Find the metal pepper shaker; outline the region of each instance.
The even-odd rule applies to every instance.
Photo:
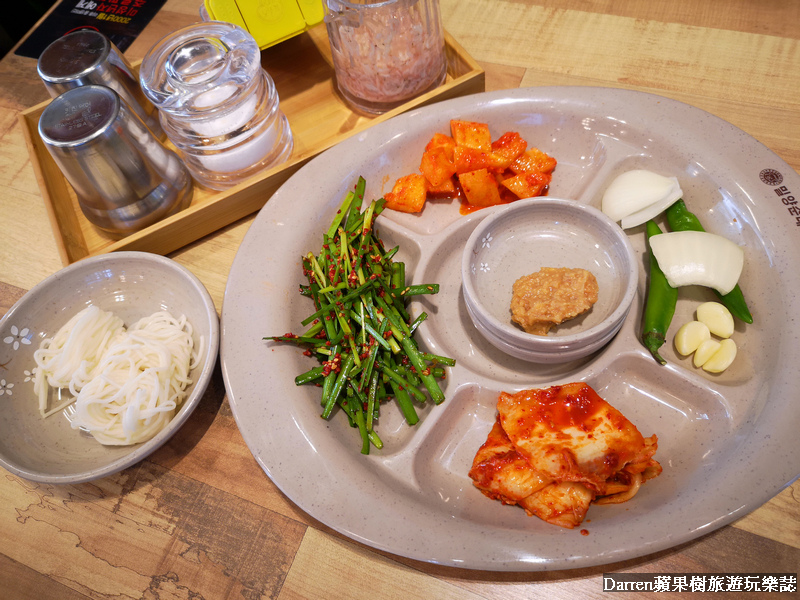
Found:
[[[193,193],[192,179],[188,171],[177,155],[162,144],[128,104],[112,88],[96,85],[86,85],[69,90],[56,98],[43,111],[38,124],[39,135],[53,158],[77,194],[80,207],[87,219],[99,228],[115,234],[127,234],[145,227],[188,206]]]
[[[158,112],[145,96],[130,65],[123,55],[109,39],[100,32],[90,29],[82,29],[65,35],[55,40],[43,51],[38,60],[37,70],[40,77],[53,98],[73,88],[90,84],[103,85],[111,88],[131,107],[158,138],[163,140],[165,136],[160,124]]]

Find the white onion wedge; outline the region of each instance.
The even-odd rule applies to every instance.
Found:
[[[605,192],[601,204],[601,210],[615,221],[620,221],[623,229],[627,229],[639,225],[656,216],[682,197],[683,193],[678,182],[675,177],[666,177],[650,171],[640,169],[625,172],[613,180]]]
[[[667,232],[650,238],[651,249],[669,284],[673,287],[692,285],[702,285],[716,290],[723,295],[727,294],[735,287],[742,272],[744,253],[742,249],[733,242],[721,236],[707,232],[693,231]]]

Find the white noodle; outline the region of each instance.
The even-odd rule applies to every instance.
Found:
[[[149,440],[168,424],[186,397],[185,389],[192,383],[188,373],[195,367],[204,342],[200,338],[200,348],[195,352],[191,326],[183,315],[177,319],[164,310],[143,318],[126,330],[119,319],[112,314],[90,306],[68,322],[52,339],[43,341],[41,349],[34,354],[37,364],[35,388],[39,395],[40,409],[45,416],[63,408],[67,403],[47,412],[47,386],[67,388],[75,395],[74,415],[71,420],[73,428],[82,428],[90,432],[99,442],[109,445],[128,445]]]
[[[112,339],[124,332],[124,322],[112,313],[104,311],[95,306],[88,306],[73,317],[51,338],[44,340],[34,355],[37,366],[34,382],[34,389],[39,399],[39,409],[44,417],[59,409],[47,410],[47,400],[49,387],[60,388],[68,388],[75,397],[81,387],[94,376],[101,357]]]

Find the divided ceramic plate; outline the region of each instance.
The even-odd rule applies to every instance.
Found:
[[[787,309],[800,291],[795,261],[800,251],[800,230],[796,198],[800,198],[800,177],[782,160],[744,132],[699,109],[658,96],[621,90],[590,88],[530,88],[475,95],[439,103],[386,121],[320,155],[297,173],[269,201],[249,229],[232,266],[223,305],[221,354],[225,381],[235,418],[252,453],[271,479],[295,503],[314,518],[361,543],[414,559],[464,568],[519,571],[574,568],[617,561],[662,550],[709,532],[760,506],[800,474],[800,407],[795,398],[800,379],[793,357],[800,325]],[[599,353],[566,365],[533,365],[506,356],[485,341],[471,323],[461,294],[461,252],[474,227],[492,208],[462,217],[457,203],[432,202],[418,216],[385,211],[377,223],[388,248],[397,244],[413,283],[439,282],[441,292],[411,305],[413,314],[430,313],[417,336],[422,348],[458,359],[444,385],[447,400],[440,406],[424,406],[418,426],[406,428],[396,407],[384,406],[378,428],[385,449],[361,456],[359,438],[340,413],[328,421],[320,419],[319,388],[294,386],[294,376],[316,364],[294,347],[264,342],[261,337],[301,331],[300,321],[313,311],[310,301],[298,295],[302,254],[319,251],[322,236],[343,197],[361,175],[367,179],[367,199],[379,197],[400,176],[417,170],[422,150],[434,132],[448,133],[450,118],[487,122],[495,139],[510,130],[558,159],[549,195],[599,207],[604,189],[616,175],[632,168],[646,168],[680,180],[686,202],[708,229],[744,246],[746,259],[741,284],[756,321],[749,327],[739,323],[733,336],[740,349],[734,365],[721,375],[704,374],[665,345],[666,366],[659,366],[638,342],[646,280],[645,240],[642,227],[627,232],[641,259],[638,296],[619,334]],[[632,501],[616,506],[591,506],[584,525],[588,535],[547,524],[519,509],[485,498],[466,475],[494,420],[498,392],[551,385],[584,380],[647,435],[657,434],[663,475],[647,483]],[[709,295],[702,289],[683,289],[669,338]]]

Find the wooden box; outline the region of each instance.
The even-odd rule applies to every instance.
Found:
[[[66,265],[89,256],[120,250],[136,250],[167,254],[259,210],[285,181],[304,164],[322,151],[371,126],[413,108],[450,98],[485,91],[484,71],[449,34],[445,33],[448,70],[446,81],[436,89],[378,117],[368,117],[353,112],[336,92],[329,44],[324,26],[319,26],[262,52],[262,64],[274,81],[280,97],[280,107],[287,117],[294,137],[294,150],[289,160],[223,192],[218,192],[195,186],[191,207],[127,237],[113,237],[93,226],[83,215],[74,192],[49,154],[38,134],[38,120],[48,101],[20,113],[20,118],[39,186],[47,207],[62,261]]]

